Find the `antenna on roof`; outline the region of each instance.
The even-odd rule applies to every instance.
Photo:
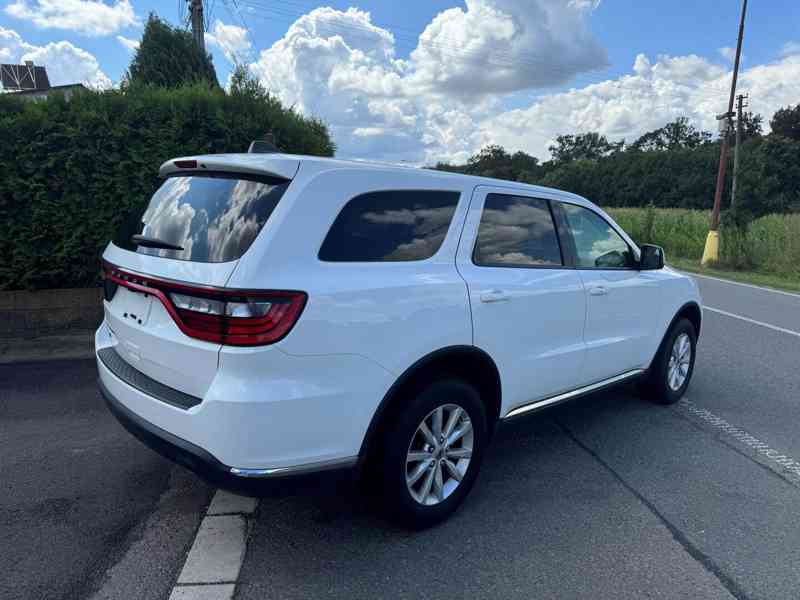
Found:
[[[268,133],[263,137],[265,138],[252,141],[248,149],[248,153],[280,153],[281,149],[276,145],[273,133]]]

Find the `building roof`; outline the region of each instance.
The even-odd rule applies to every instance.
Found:
[[[0,85],[7,91],[45,91],[51,88],[45,66],[35,66],[32,62],[21,65],[11,64],[0,64]]]

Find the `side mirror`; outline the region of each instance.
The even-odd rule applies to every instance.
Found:
[[[664,250],[660,246],[645,244],[640,247],[641,255],[639,263],[639,270],[658,270],[664,268]]]

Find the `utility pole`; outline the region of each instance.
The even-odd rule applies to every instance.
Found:
[[[720,208],[722,192],[724,187],[726,164],[728,149],[729,128],[726,126],[721,142],[720,157],[713,208],[711,218],[710,230],[707,238],[703,255],[701,261],[701,266],[719,261],[719,236]],[[717,117],[719,119],[726,119],[728,124],[732,115],[742,47],[746,12],[748,0],[743,0],[734,66],[732,82],[727,112]]]
[[[205,48],[204,33],[205,29],[203,11],[203,4],[202,0],[187,0],[189,3],[189,10],[193,36],[196,44],[201,53],[205,56]]]
[[[736,200],[737,178],[739,166],[739,152],[741,143],[743,120],[743,108],[748,105],[745,104],[749,96],[741,94],[737,96],[737,107],[736,130],[733,174],[731,196],[731,209],[736,208]]]

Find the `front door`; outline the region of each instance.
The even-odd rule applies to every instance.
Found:
[[[562,226],[567,228],[570,235],[564,236],[572,246],[566,251],[573,254],[573,262],[582,281],[586,292],[587,314],[584,338],[586,345],[586,358],[584,378],[590,384],[632,370],[647,366],[652,338],[660,301],[660,287],[654,275],[637,270],[633,249],[604,217],[589,208],[567,203],[557,203],[554,208]]]
[[[576,269],[566,268],[548,198],[524,195],[501,187],[480,186],[475,189],[457,254],[457,268],[467,283],[472,311],[474,344],[488,353],[496,362],[503,384],[503,414],[516,407],[566,391],[580,386],[585,350],[583,336],[586,308],[586,299],[580,277]]]

